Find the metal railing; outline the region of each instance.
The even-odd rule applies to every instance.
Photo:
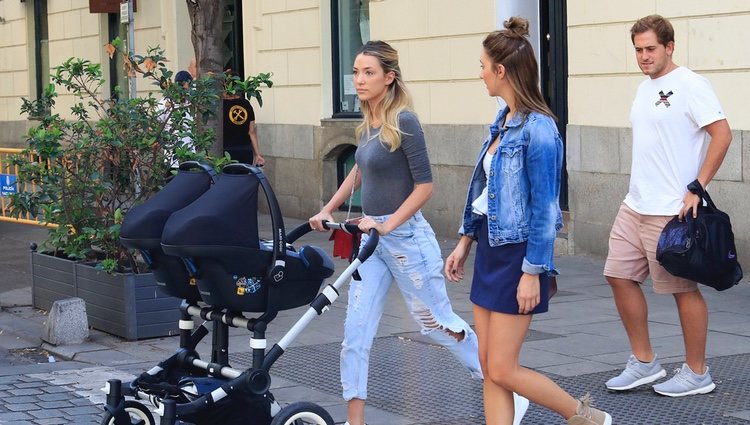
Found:
[[[8,196],[10,193],[23,192],[32,192],[37,190],[36,184],[19,183],[15,180],[19,170],[17,166],[13,166],[5,161],[12,155],[16,155],[24,153],[22,149],[6,148],[0,148],[0,187],[3,191],[0,191],[0,221],[5,221],[36,225],[50,227],[56,227],[56,224],[43,223],[39,219],[28,213],[18,218],[10,216],[10,200]],[[36,155],[29,153],[30,160]]]

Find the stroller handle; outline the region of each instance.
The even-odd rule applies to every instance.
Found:
[[[330,222],[326,220],[322,220],[323,227],[329,230],[336,229],[342,230],[352,234],[363,233],[356,224],[346,222],[340,223]]]
[[[376,229],[371,229],[368,233],[368,240],[358,253],[357,257],[362,263],[371,256],[379,241],[379,234]],[[363,233],[356,224],[348,223],[337,223],[324,220],[323,223],[323,227],[328,230],[337,229],[345,231],[352,234]],[[313,230],[309,223],[303,223],[298,226],[288,233],[286,238],[288,243],[292,243],[304,235],[312,231]]]

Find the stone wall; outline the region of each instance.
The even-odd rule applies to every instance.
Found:
[[[261,151],[267,161],[264,171],[267,175],[281,206],[282,212],[287,217],[306,218],[318,212],[325,202],[329,200],[338,187],[337,168],[337,158],[347,147],[355,145],[354,130],[359,120],[322,120],[320,126],[281,124],[258,124]],[[467,186],[476,157],[486,132],[486,125],[424,125],[424,129],[432,166],[434,189],[432,198],[423,210],[438,235],[455,237],[460,221],[462,208],[465,200]]]

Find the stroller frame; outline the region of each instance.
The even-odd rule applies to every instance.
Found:
[[[211,409],[215,404],[240,392],[268,398],[271,404],[271,416],[277,417],[282,410],[269,391],[271,385],[270,368],[311,321],[326,312],[339,295],[339,290],[355,273],[360,264],[372,255],[380,237],[375,229],[371,229],[366,243],[344,271],[335,281],[324,286],[310,303],[304,314],[279,341],[267,350],[266,330],[268,324],[278,315],[278,307],[274,301],[280,291],[279,284],[283,281],[287,243],[291,243],[312,230],[308,223],[302,224],[286,235],[280,210],[272,190],[260,169],[243,164],[231,164],[224,169],[255,174],[265,194],[271,214],[273,230],[273,259],[265,279],[269,284],[267,309],[258,318],[247,318],[243,313],[210,306],[205,307],[183,300],[180,307],[181,317],[179,321],[179,347],[173,355],[133,380],[125,383],[116,379],[108,380],[102,390],[106,393],[105,417],[101,424],[132,425],[130,414],[135,410],[141,412],[140,416],[154,423],[150,413],[139,400],[147,401],[157,409],[153,411],[161,417],[160,425],[174,425],[182,418]],[[229,366],[229,327],[245,328],[251,331],[252,366],[244,371]],[[188,402],[180,402],[181,395],[176,380],[186,376],[210,376],[224,381],[220,386]],[[202,360],[195,349],[210,331],[205,324],[210,321],[213,327],[211,361]],[[354,224],[323,222],[327,229],[339,229],[351,233],[361,232]],[[305,409],[315,407],[331,419],[324,409],[311,403],[294,403],[284,408]],[[194,317],[205,321],[195,329]],[[142,420],[134,424],[149,423]]]

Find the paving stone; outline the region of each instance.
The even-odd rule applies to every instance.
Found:
[[[78,397],[68,400],[72,405],[77,406],[90,406],[94,405],[89,399],[82,397]]]
[[[72,418],[75,422],[76,425],[99,425],[102,420],[102,415],[77,416]],[[188,423],[183,425],[189,425]]]
[[[92,405],[87,406],[83,406],[68,408],[60,409],[64,414],[69,416],[90,415],[97,414],[101,413],[101,409]]]
[[[69,392],[63,392],[52,394],[41,394],[36,396],[39,400],[46,401],[53,401],[68,400],[76,397]]]
[[[71,392],[70,391],[70,389],[61,386],[49,385],[42,388],[43,391],[50,394],[63,393]]]
[[[0,423],[12,421],[18,421],[29,420],[33,418],[27,414],[23,412],[9,412],[7,413],[0,413]]]
[[[64,418],[61,418],[57,417],[59,418],[39,419],[34,420],[34,423],[40,425],[60,425],[69,424],[69,420]]]
[[[34,382],[24,382],[15,384],[15,387],[18,388],[24,389],[31,388],[38,388],[43,387],[47,385],[47,383],[43,381],[38,381]]]
[[[32,410],[38,409],[37,405],[34,403],[23,403],[19,404],[10,404],[6,405],[7,409],[13,412],[24,412]]]
[[[22,381],[19,380],[17,376],[0,376],[0,385],[4,386],[0,388],[1,389],[6,389],[3,387],[7,385],[10,384],[14,384]]]
[[[7,396],[2,398],[4,404],[12,404],[29,403],[33,403],[38,401],[37,396]]]
[[[7,392],[11,393],[11,394],[16,396],[31,395],[39,395],[44,393],[40,390],[36,388],[31,388],[33,389],[12,389]]]
[[[72,407],[75,405],[69,401],[65,400],[55,401],[40,402],[36,404],[41,408],[46,409],[56,409]]]
[[[60,413],[59,409],[55,408],[47,408],[43,410],[32,410],[28,411],[28,413],[38,419],[43,419],[58,418],[60,417]]]

